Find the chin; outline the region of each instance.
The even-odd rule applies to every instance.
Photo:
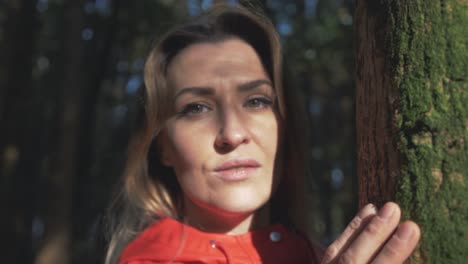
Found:
[[[267,203],[270,197],[270,192],[260,192],[257,190],[253,190],[249,191],[238,191],[230,192],[226,194],[221,194],[222,198],[212,202],[212,206],[217,209],[226,213],[243,214],[249,214],[254,212],[261,208],[265,203]]]

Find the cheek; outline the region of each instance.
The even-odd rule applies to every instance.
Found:
[[[168,137],[168,142],[170,142],[168,146],[172,167],[178,182],[184,194],[195,199],[190,200],[207,200],[206,194],[208,195],[210,186],[207,178],[204,177],[206,170],[206,161],[209,160],[209,152],[208,137],[207,133],[201,133],[185,128],[180,129],[176,128],[173,134]]]
[[[257,129],[259,132],[256,134],[259,135],[258,139],[258,143],[265,156],[267,162],[272,174],[273,178],[273,188],[276,189],[282,177],[284,164],[283,165],[284,151],[284,129],[280,118],[277,115],[273,114],[268,118],[263,120],[263,122],[258,121],[257,124],[261,124]]]
[[[281,127],[277,118],[273,114],[269,114],[271,115],[258,119],[252,120],[251,125],[252,129],[251,130],[253,135],[254,135],[258,145],[261,147],[263,151],[273,159],[275,158],[275,155],[278,149],[278,144],[282,138]]]
[[[208,133],[203,133],[193,128],[185,126],[173,126],[168,128],[167,132],[168,134],[166,143],[163,148],[166,153],[167,151],[167,158],[177,174],[185,174],[189,171],[203,168],[203,159],[206,154],[206,150],[208,149]]]

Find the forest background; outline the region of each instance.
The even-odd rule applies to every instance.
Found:
[[[102,263],[105,246],[103,235],[104,214],[123,168],[127,143],[136,123],[136,112],[141,102],[138,91],[142,85],[142,69],[152,42],[164,31],[182,19],[196,14],[218,1],[200,0],[141,0],[137,1],[111,0],[14,0],[0,2],[0,201],[2,212],[0,219],[1,244],[3,244],[2,263],[46,263],[53,258],[63,260],[55,263]],[[310,128],[309,165],[312,177],[306,180],[310,233],[324,246],[330,243],[341,231],[357,210],[357,193],[355,135],[354,43],[353,28],[354,0],[313,0],[293,1],[265,0],[242,3],[261,7],[273,21],[282,38],[284,48],[286,84],[300,90],[303,96],[300,102],[307,110]]]

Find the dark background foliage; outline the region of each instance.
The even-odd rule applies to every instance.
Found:
[[[142,69],[152,41],[177,21],[196,14],[218,1],[198,0],[142,0],[138,1],[110,0],[13,0],[0,2],[0,201],[3,211],[0,223],[2,245],[7,245],[1,261],[7,263],[44,263],[55,255],[61,255],[64,262],[75,263],[101,263],[105,246],[102,230],[104,212],[111,199],[111,193],[121,174],[125,159],[126,145],[135,125],[137,108],[140,103],[138,93],[142,85]],[[310,163],[311,178],[307,180],[309,207],[304,209],[310,218],[310,233],[321,245],[326,245],[339,234],[356,210],[355,144],[354,117],[354,93],[353,0],[311,0],[293,1],[265,0],[261,1],[239,1],[244,4],[262,8],[273,21],[281,35],[284,48],[287,84],[300,89],[303,95],[301,103],[306,107],[311,128]]]

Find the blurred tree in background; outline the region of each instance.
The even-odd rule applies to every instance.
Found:
[[[110,200],[112,191],[123,169],[127,142],[136,125],[136,113],[140,104],[139,90],[142,85],[142,69],[152,42],[163,32],[180,20],[197,14],[217,1],[201,0],[143,0],[137,1],[109,0],[12,0],[0,2],[0,201],[4,215],[0,217],[1,243],[7,246],[1,260],[6,263],[102,263],[105,244],[102,231],[104,211]],[[307,108],[311,128],[310,165],[311,177],[308,181],[310,232],[318,242],[326,245],[341,231],[357,209],[356,195],[354,131],[354,93],[353,0],[312,0],[294,1],[264,0],[260,1],[239,1],[243,4],[258,6],[272,19],[281,35],[284,46],[285,66],[287,85],[299,89],[303,95],[301,103]]]

